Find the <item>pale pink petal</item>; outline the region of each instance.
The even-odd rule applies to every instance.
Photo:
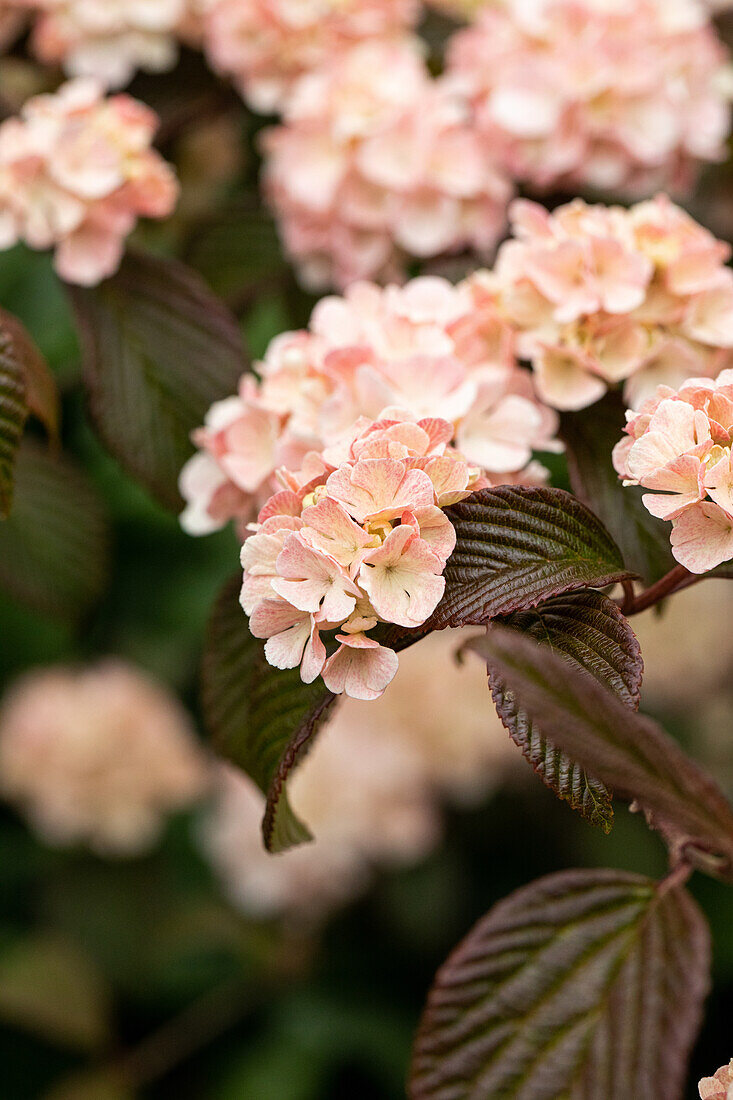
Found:
[[[733,517],[712,501],[706,501],[692,506],[674,520],[671,538],[672,549],[675,559],[692,573],[702,574],[733,558]]]
[[[361,634],[338,634],[337,639],[341,644],[336,653],[327,661],[323,671],[324,684],[335,694],[345,694],[352,698],[367,701],[379,698],[396,674],[399,661],[396,653]]]
[[[379,616],[389,622],[408,627],[420,626],[431,615],[441,598],[445,588],[445,581],[442,575],[443,564],[425,541],[421,539],[414,528],[404,524],[392,530],[381,547],[365,555],[359,573],[359,581]]]

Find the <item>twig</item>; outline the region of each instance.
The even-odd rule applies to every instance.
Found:
[[[703,579],[706,574],[697,575],[690,573],[683,565],[677,565],[658,581],[635,597],[633,587],[629,581],[622,582],[624,590],[624,597],[620,604],[621,609],[626,616],[635,615],[653,606],[670,595],[691,586]]]

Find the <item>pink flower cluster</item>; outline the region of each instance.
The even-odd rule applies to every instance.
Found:
[[[515,239],[501,245],[493,281],[502,316],[517,329],[518,354],[533,364],[539,397],[558,409],[581,409],[601,398],[609,386],[623,382],[629,404],[636,405],[661,383],[677,385],[692,375],[714,376],[730,362],[733,345],[733,272],[725,266],[731,250],[662,195],[626,210],[619,207],[589,206],[579,199],[550,213],[537,204],[519,201],[510,209]]]
[[[277,668],[301,667],[301,678],[308,684],[320,674],[330,691],[363,700],[378,698],[397,672],[398,656],[368,634],[380,621],[414,629],[428,619],[444,593],[443,568],[455,545],[455,530],[441,508],[468,496],[479,476],[449,445],[454,425],[443,419],[411,420],[386,411],[382,421],[358,421],[349,446],[340,445],[308,460],[301,475],[283,474],[288,489],[274,495],[261,511],[253,534],[242,546],[244,578],[241,601],[254,636],[267,639],[265,650],[268,661]],[[320,632],[334,632],[338,648],[329,657]],[[311,465],[321,469],[312,478]]]
[[[353,284],[343,297],[327,297],[317,304],[308,330],[283,334],[272,342],[262,363],[256,364],[261,382],[245,374],[238,395],[215,404],[194,439],[201,449],[181,472],[181,491],[188,504],[181,521],[190,534],[207,534],[235,518],[243,531],[272,493],[282,487],[276,476],[277,469],[300,470],[310,452],[322,452],[330,445],[327,458],[345,459],[354,425],[363,417],[378,421],[392,409],[415,420],[438,418],[451,423],[450,441],[481,474],[485,483],[541,481],[543,469],[531,461],[533,450],[556,450],[557,415],[537,401],[530,374],[516,365],[512,330],[500,319],[481,276],[456,286],[436,277],[418,277],[402,287]]]
[[[627,435],[614,449],[614,465],[626,484],[640,485],[655,491],[644,495],[643,501],[650,514],[673,523],[671,542],[675,559],[693,573],[704,573],[733,558],[733,370],[725,370],[715,381],[692,377],[677,391],[661,386],[654,397],[643,404],[638,414],[628,413]]]
[[[729,1064],[722,1067],[711,1077],[702,1079],[699,1083],[699,1095],[702,1100],[729,1100],[733,1095],[733,1059]]]
[[[386,281],[402,277],[407,256],[425,257],[472,248],[484,254],[493,248],[505,224],[511,186],[481,143],[464,100],[445,79],[431,79],[417,41],[368,42],[336,55],[298,82],[288,102],[284,124],[265,133],[265,190],[277,216],[284,245],[310,287],[345,286],[359,279]]]
[[[178,195],[174,172],[151,146],[157,122],[154,112],[124,94],[105,99],[99,85],[91,79],[79,79],[65,84],[55,95],[40,95],[27,101],[19,118],[11,118],[0,125],[0,249],[8,249],[21,239],[34,249],[56,248],[55,265],[60,276],[68,282],[91,286],[116,271],[122,255],[124,238],[132,231],[139,216],[162,218],[172,213]]]
[[[161,71],[172,67],[177,57],[177,34],[187,16],[189,0],[18,0],[36,14],[31,44],[38,59],[47,64],[61,64],[70,76],[92,76],[109,88],[118,88],[128,83],[138,68],[153,71]]]
[[[640,196],[659,187],[688,187],[700,162],[721,160],[730,126],[728,98],[722,85],[726,53],[697,0],[504,0],[486,5],[473,25],[455,35],[450,48],[448,71],[460,81],[476,108],[476,122],[488,145],[513,178],[537,188],[591,188]]]
[[[208,782],[208,763],[199,749],[190,720],[178,701],[137,669],[115,660],[79,670],[60,667],[37,670],[19,681],[9,692],[0,711],[0,793],[20,807],[44,840],[55,845],[84,843],[102,854],[131,855],[148,849],[159,833],[166,814],[189,805],[203,795]]]
[[[419,0],[203,0],[203,30],[205,51],[213,68],[224,75],[232,77],[253,109],[266,113],[281,112],[297,79],[305,73],[317,69],[360,41],[394,39],[416,23],[420,12]]]

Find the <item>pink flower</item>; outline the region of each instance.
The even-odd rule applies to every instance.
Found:
[[[305,73],[319,69],[357,42],[394,39],[417,22],[420,9],[417,0],[266,0],[203,0],[204,47],[213,69],[233,79],[252,108],[263,113],[274,113],[282,110],[297,79]]]
[[[729,1064],[720,1068],[713,1077],[703,1078],[699,1083],[699,1093],[701,1100],[729,1100],[733,1094],[733,1059]]]
[[[387,42],[371,40],[335,55],[296,85],[287,105],[284,124],[265,133],[265,188],[278,219],[284,243],[307,285],[344,287],[363,278],[385,281],[402,276],[408,256],[428,257],[470,248],[484,254],[492,250],[503,228],[511,187],[478,140],[464,99],[448,81],[431,79],[416,39]]]
[[[377,614],[386,621],[407,627],[417,627],[429,618],[443,595],[446,583],[442,575],[443,563],[411,524],[403,524],[391,531],[381,546],[365,555],[359,571],[359,580]]]
[[[614,449],[614,465],[626,484],[636,484],[655,491],[642,496],[649,513],[673,523],[671,539],[674,557],[691,572],[703,573],[733,558],[733,471],[731,453],[733,438],[733,370],[726,370],[714,381],[707,379],[689,379],[677,392],[661,385],[655,397],[645,402],[638,413],[628,412],[627,437]]]
[[[114,273],[119,265],[126,236],[132,231],[139,216],[162,218],[172,213],[178,195],[174,172],[151,147],[157,121],[153,112],[131,98],[120,95],[105,99],[95,81],[79,79],[66,84],[54,95],[40,95],[27,102],[20,118],[10,119],[0,125],[0,248],[11,248],[19,239],[36,249],[56,248],[55,265],[60,276],[68,282],[91,286]]]
[[[724,265],[731,250],[663,196],[630,208],[589,206],[579,199],[550,213],[538,205],[518,200],[510,210],[515,237],[500,248],[494,279],[495,309],[516,328],[518,353],[533,364],[538,394],[549,404],[560,409],[581,409],[601,398],[609,387],[624,383],[627,399],[640,402],[661,383],[679,384],[692,375],[715,375],[730,359],[733,346],[733,273]]]
[[[317,502],[304,497],[338,467],[376,458],[410,459],[409,469],[424,471],[433,486],[435,498],[396,499],[393,510],[452,504],[476,486],[477,470],[483,485],[541,477],[541,466],[531,465],[533,450],[556,450],[557,415],[538,400],[530,373],[516,366],[514,330],[503,316],[495,279],[481,272],[457,287],[434,277],[415,278],[403,287],[354,284],[343,297],[324,297],[315,308],[309,330],[277,336],[256,368],[262,382],[245,375],[238,395],[215,404],[193,438],[201,450],[182,471],[180,489],[188,504],[181,521],[192,534],[203,534],[236,519],[242,532],[270,497],[286,486],[291,495],[286,511],[292,516]],[[331,507],[326,527],[318,521],[304,539],[343,563],[343,551],[334,547],[334,538],[346,538],[346,545],[370,545],[357,521],[356,534]],[[332,538],[331,522],[341,532]]]
[[[4,796],[19,805],[43,840],[55,845],[85,843],[102,854],[127,855],[147,850],[158,836],[165,815],[198,799],[207,785],[207,765],[199,750],[189,717],[175,699],[135,668],[111,660],[83,670],[48,668],[31,673],[10,690],[0,713],[0,788]]]
[[[171,68],[177,59],[177,35],[188,15],[189,0],[18,0],[37,14],[32,37],[32,46],[39,60],[47,64],[62,64],[68,75],[93,77],[107,88],[119,88],[128,83],[138,68],[155,72]]]
[[[381,646],[374,640],[361,633],[336,634],[336,640],[341,644],[336,652],[326,663],[323,674],[325,685],[336,694],[344,694],[354,699],[369,701],[379,698],[396,674],[398,666],[398,655],[391,649]]]
[[[721,160],[730,125],[728,101],[720,79],[726,59],[725,50],[695,0],[537,0],[505,0],[500,4],[485,4],[472,25],[454,36],[449,51],[448,71],[471,99],[480,131],[488,147],[513,178],[539,189],[594,189],[640,196],[662,186],[686,189],[695,178],[700,162]]]

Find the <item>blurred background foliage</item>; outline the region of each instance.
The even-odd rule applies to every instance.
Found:
[[[608,839],[573,815],[523,766],[485,806],[449,815],[444,845],[418,867],[382,876],[363,899],[344,910],[320,932],[250,921],[230,907],[195,845],[196,815],[173,819],[154,853],[141,859],[105,861],[80,851],[53,851],[39,845],[13,811],[0,809],[0,1095],[6,1100],[164,1100],[394,1100],[402,1096],[413,1031],[434,972],[454,944],[493,903],[534,878],[562,868],[605,866],[663,875],[664,849],[638,818],[619,806],[615,829]],[[19,248],[0,255],[0,305],[22,319],[53,369],[62,395],[62,451],[77,466],[95,510],[86,523],[105,527],[81,616],[71,613],[52,554],[33,588],[0,533],[0,675],[3,690],[23,670],[53,662],[80,662],[111,653],[137,663],[171,687],[197,716],[199,664],[206,621],[217,591],[231,573],[238,546],[230,531],[196,541],[123,472],[96,439],[87,414],[70,306],[47,257]],[[161,148],[180,168],[185,198],[175,220],[138,231],[138,245],[182,258],[196,269],[237,314],[249,352],[256,360],[274,334],[304,325],[314,302],[297,287],[257,196],[256,136],[259,124],[191,53],[170,76],[137,79],[130,90],[162,113]],[[678,618],[645,653],[657,687],[644,703],[733,792],[730,594],[720,581],[714,598],[728,613],[697,623],[688,645]],[[714,986],[690,1081],[728,1060],[733,1052],[733,892],[698,876],[691,885],[714,930]],[[733,226],[730,167],[711,172],[695,202],[694,214],[729,240]],[[712,705],[701,709],[694,681],[709,654],[722,654]],[[35,78],[18,63],[16,84]],[[12,106],[12,86],[2,94]]]

